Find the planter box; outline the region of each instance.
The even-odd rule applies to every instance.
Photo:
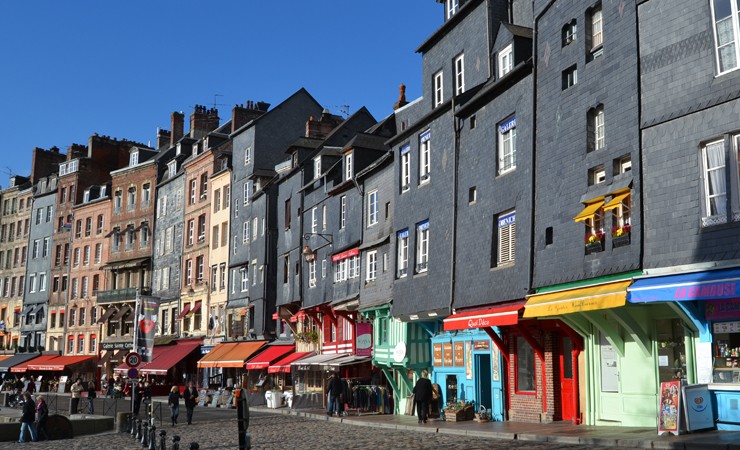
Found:
[[[445,421],[453,422],[457,422],[469,420],[465,409],[460,410],[445,410]]]
[[[616,248],[628,245],[630,245],[631,240],[630,239],[630,233],[625,233],[620,236],[612,238],[612,244],[613,248]]]
[[[604,242],[598,241],[597,242],[591,243],[585,245],[585,253],[586,255],[594,253],[601,252],[604,250],[603,243]]]

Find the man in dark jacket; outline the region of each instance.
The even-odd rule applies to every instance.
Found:
[[[433,395],[433,390],[431,382],[427,377],[428,375],[427,371],[423,371],[421,376],[413,389],[414,400],[417,404],[418,418],[418,423],[427,423],[429,407],[429,403],[432,399]]]
[[[335,414],[339,415],[339,411],[340,397],[343,391],[343,384],[339,372],[335,372],[330,376],[327,388],[327,415],[331,416],[331,415]]]
[[[24,403],[23,404],[21,420],[21,428],[18,443],[25,443],[25,431],[29,430],[33,442],[37,442],[37,436],[33,425],[35,420],[36,407],[29,393],[25,392],[23,396]]]
[[[183,394],[184,402],[186,407],[187,423],[188,425],[192,424],[192,420],[193,412],[198,400],[198,394],[193,382],[191,380],[188,385]]]

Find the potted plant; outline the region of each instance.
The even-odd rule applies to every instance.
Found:
[[[612,228],[612,242],[614,248],[619,247],[630,244],[631,224],[626,224],[622,226],[616,226]]]
[[[585,245],[585,250],[586,254],[604,251],[603,250],[604,231],[598,231],[596,232],[586,234],[584,239]]]

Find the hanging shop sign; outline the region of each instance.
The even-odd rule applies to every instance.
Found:
[[[356,331],[357,335],[356,342],[356,356],[372,357],[372,324],[368,322],[360,322],[356,324]]]
[[[443,353],[442,348],[442,344],[434,344],[433,347],[433,362],[434,366],[438,367],[442,366],[442,355]]]
[[[453,360],[452,343],[444,343],[443,346],[443,360],[444,366],[453,366]]]
[[[465,351],[464,346],[464,342],[460,341],[454,343],[454,365],[460,367],[464,366],[464,357]]]
[[[731,299],[710,300],[705,303],[705,319],[709,321],[733,319],[740,319],[740,298],[729,298]]]

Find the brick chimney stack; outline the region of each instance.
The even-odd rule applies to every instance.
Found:
[[[231,131],[232,133],[252,120],[253,120],[265,113],[268,109],[270,105],[267,103],[250,101],[252,100],[247,100],[245,104],[241,105],[235,105],[232,111],[232,124]]]
[[[218,126],[219,121],[218,110],[214,108],[208,110],[206,106],[200,105],[196,105],[194,111],[190,117],[190,138],[198,139],[204,136],[209,132],[215,130]]]
[[[402,83],[399,88],[399,97],[397,101],[393,106],[394,111],[408,104],[405,94],[406,86]]]
[[[337,126],[344,120],[341,117],[330,114],[328,110],[324,109],[321,116],[317,121],[313,115],[311,115],[306,123],[306,133],[305,137],[312,138],[323,139]]]
[[[171,134],[169,130],[158,128],[157,133],[157,150],[164,147],[170,145],[171,141]]]
[[[180,112],[173,112],[171,115],[171,124],[170,145],[173,145],[183,137],[184,133],[184,114]]]

